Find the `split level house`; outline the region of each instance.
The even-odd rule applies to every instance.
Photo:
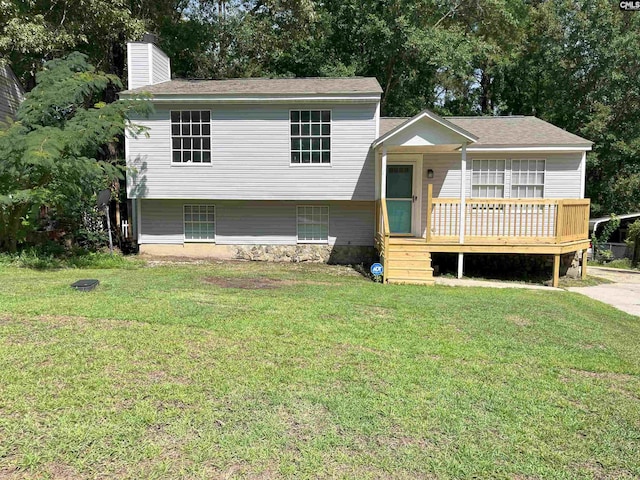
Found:
[[[349,262],[377,252],[383,264],[385,282],[432,283],[431,253],[458,253],[459,275],[463,273],[464,255],[475,253],[550,255],[554,257],[554,278],[556,285],[562,255],[587,250],[589,201],[584,198],[586,153],[593,143],[532,116],[442,118],[427,109],[410,118],[380,117],[381,87],[375,78],[321,78],[202,80],[172,80],[170,60],[153,41],[128,43],[128,88],[120,97],[135,98],[144,93],[153,103],[155,112],[132,121],[147,128],[146,134],[126,134],[127,190],[132,203],[134,234],[141,252],[221,256],[297,260],[306,255]]]

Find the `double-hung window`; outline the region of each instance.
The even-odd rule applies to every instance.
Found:
[[[209,110],[186,110],[182,111],[170,111],[171,123],[172,164],[211,164],[211,115]]]
[[[329,206],[305,205],[301,205],[297,207],[297,239],[298,243],[328,243],[329,225]]]
[[[331,110],[292,110],[290,113],[290,139],[291,145],[290,162],[292,165],[313,164],[320,164],[329,165],[331,161]]]
[[[545,172],[545,159],[523,159],[521,160],[512,160],[511,165],[511,198],[543,198],[544,194]]]
[[[215,209],[214,205],[184,205],[184,239],[188,242],[211,242],[215,240]]]
[[[472,198],[503,198],[505,190],[505,176],[506,160],[472,160],[472,171],[471,194]]]

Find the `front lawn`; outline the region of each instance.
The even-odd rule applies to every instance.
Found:
[[[129,269],[40,271],[0,265],[0,478],[388,478],[638,478],[640,472],[640,320],[582,296],[568,292],[384,285],[372,283],[346,267],[244,263],[207,263],[196,265],[133,266]],[[73,292],[68,285],[79,278],[100,278],[101,285],[92,293]]]

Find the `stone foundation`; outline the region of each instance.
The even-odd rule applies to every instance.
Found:
[[[305,245],[244,245],[232,246],[235,250],[235,258],[256,261],[293,262],[309,262],[339,264],[347,264],[372,263],[378,258],[374,247],[358,246],[336,246],[307,244]]]
[[[374,247],[362,246],[333,246],[317,244],[291,245],[219,245],[203,243],[188,243],[174,245],[146,244],[140,245],[140,253],[157,256],[189,257],[193,258],[238,259],[256,261],[291,262],[309,262],[339,264],[370,264],[377,260],[377,253]]]

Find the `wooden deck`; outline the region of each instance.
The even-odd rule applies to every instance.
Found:
[[[590,203],[588,199],[467,199],[462,208],[460,199],[444,198],[433,198],[430,185],[427,194],[426,231],[423,237],[391,236],[389,229],[386,201],[382,199],[377,202],[376,215],[376,246],[383,262],[385,283],[432,283],[431,253],[470,253],[541,254],[554,256],[553,283],[557,287],[561,254],[583,250],[583,276],[586,276],[586,250],[589,246],[588,224]],[[460,221],[464,222],[464,228],[460,228]]]

